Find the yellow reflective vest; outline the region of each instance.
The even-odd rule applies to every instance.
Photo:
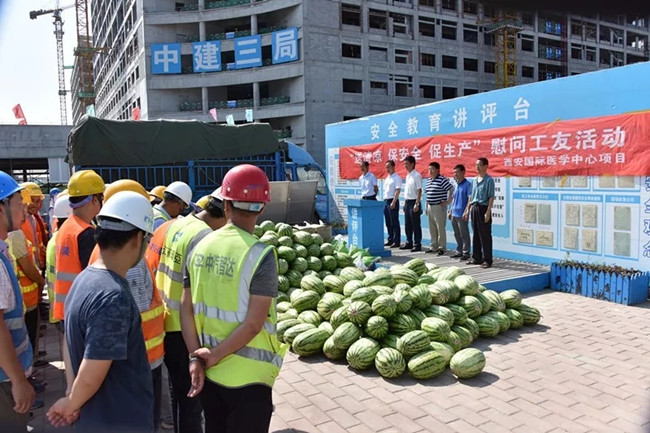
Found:
[[[183,275],[187,254],[203,236],[202,232],[208,233],[212,231],[207,224],[195,216],[180,219],[172,223],[166,235],[161,253],[159,265],[156,274],[156,284],[161,293],[165,306],[165,332],[172,332],[181,331],[180,315],[179,314],[181,297],[183,289]]]
[[[273,247],[260,242],[252,235],[232,224],[228,225],[208,235],[196,245],[188,261],[194,315],[198,336],[202,347],[215,347],[226,339],[245,319],[248,312],[251,280],[264,257]],[[206,370],[206,378],[225,387],[235,388],[256,384],[262,384],[272,387],[279,373],[288,345],[279,343],[276,333],[277,318],[275,305],[276,301],[273,298],[266,322],[261,331],[245,346],[223,359],[216,365]]]

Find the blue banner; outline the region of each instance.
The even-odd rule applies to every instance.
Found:
[[[298,52],[298,31],[296,27],[274,32],[272,36],[272,63],[277,64],[294,61],[298,60],[299,57]]]
[[[212,72],[221,71],[221,41],[206,41],[204,42],[195,42],[192,44],[193,58],[193,72]]]
[[[234,42],[235,58],[235,65],[236,69],[239,69],[262,66],[262,60],[261,39],[260,34],[248,37],[236,38]]]
[[[152,74],[177,74],[181,73],[181,44],[177,43],[171,44],[151,44],[151,54]]]

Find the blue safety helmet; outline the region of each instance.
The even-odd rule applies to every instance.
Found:
[[[10,175],[0,170],[0,201],[3,201],[9,198],[14,194],[19,191],[23,189]]]

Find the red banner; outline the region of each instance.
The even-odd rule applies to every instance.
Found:
[[[341,179],[357,179],[361,174],[359,163],[364,160],[370,162],[370,171],[379,178],[386,177],[385,162],[391,159],[396,162],[396,170],[400,176],[405,177],[406,171],[401,161],[410,154],[416,158],[416,168],[424,177],[428,176],[428,163],[435,161],[440,162],[442,175],[452,177],[454,165],[464,164],[469,177],[475,176],[475,161],[482,156],[489,160],[489,173],[493,176],[505,176],[622,175],[633,176],[650,175],[650,112],[635,113],[555,122],[410,139],[341,148],[339,162]]]
[[[20,104],[16,104],[12,109],[13,112],[16,119],[19,120],[19,125],[25,125],[27,124],[26,119],[24,113]]]

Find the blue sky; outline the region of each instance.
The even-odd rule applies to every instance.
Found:
[[[60,124],[56,47],[52,14],[39,16],[35,21],[29,18],[30,10],[51,9],[55,6],[55,0],[0,0],[0,84],[0,124],[17,124],[12,111],[13,105],[20,103],[25,114],[28,124]],[[73,7],[62,12],[64,36],[63,40],[65,65],[72,65],[74,61],[73,53],[76,42],[76,28],[75,9]],[[70,90],[70,80],[71,70],[66,70],[66,88]],[[74,0],[60,0],[61,7],[74,4]],[[69,123],[71,118],[71,107],[69,94],[67,108]]]

